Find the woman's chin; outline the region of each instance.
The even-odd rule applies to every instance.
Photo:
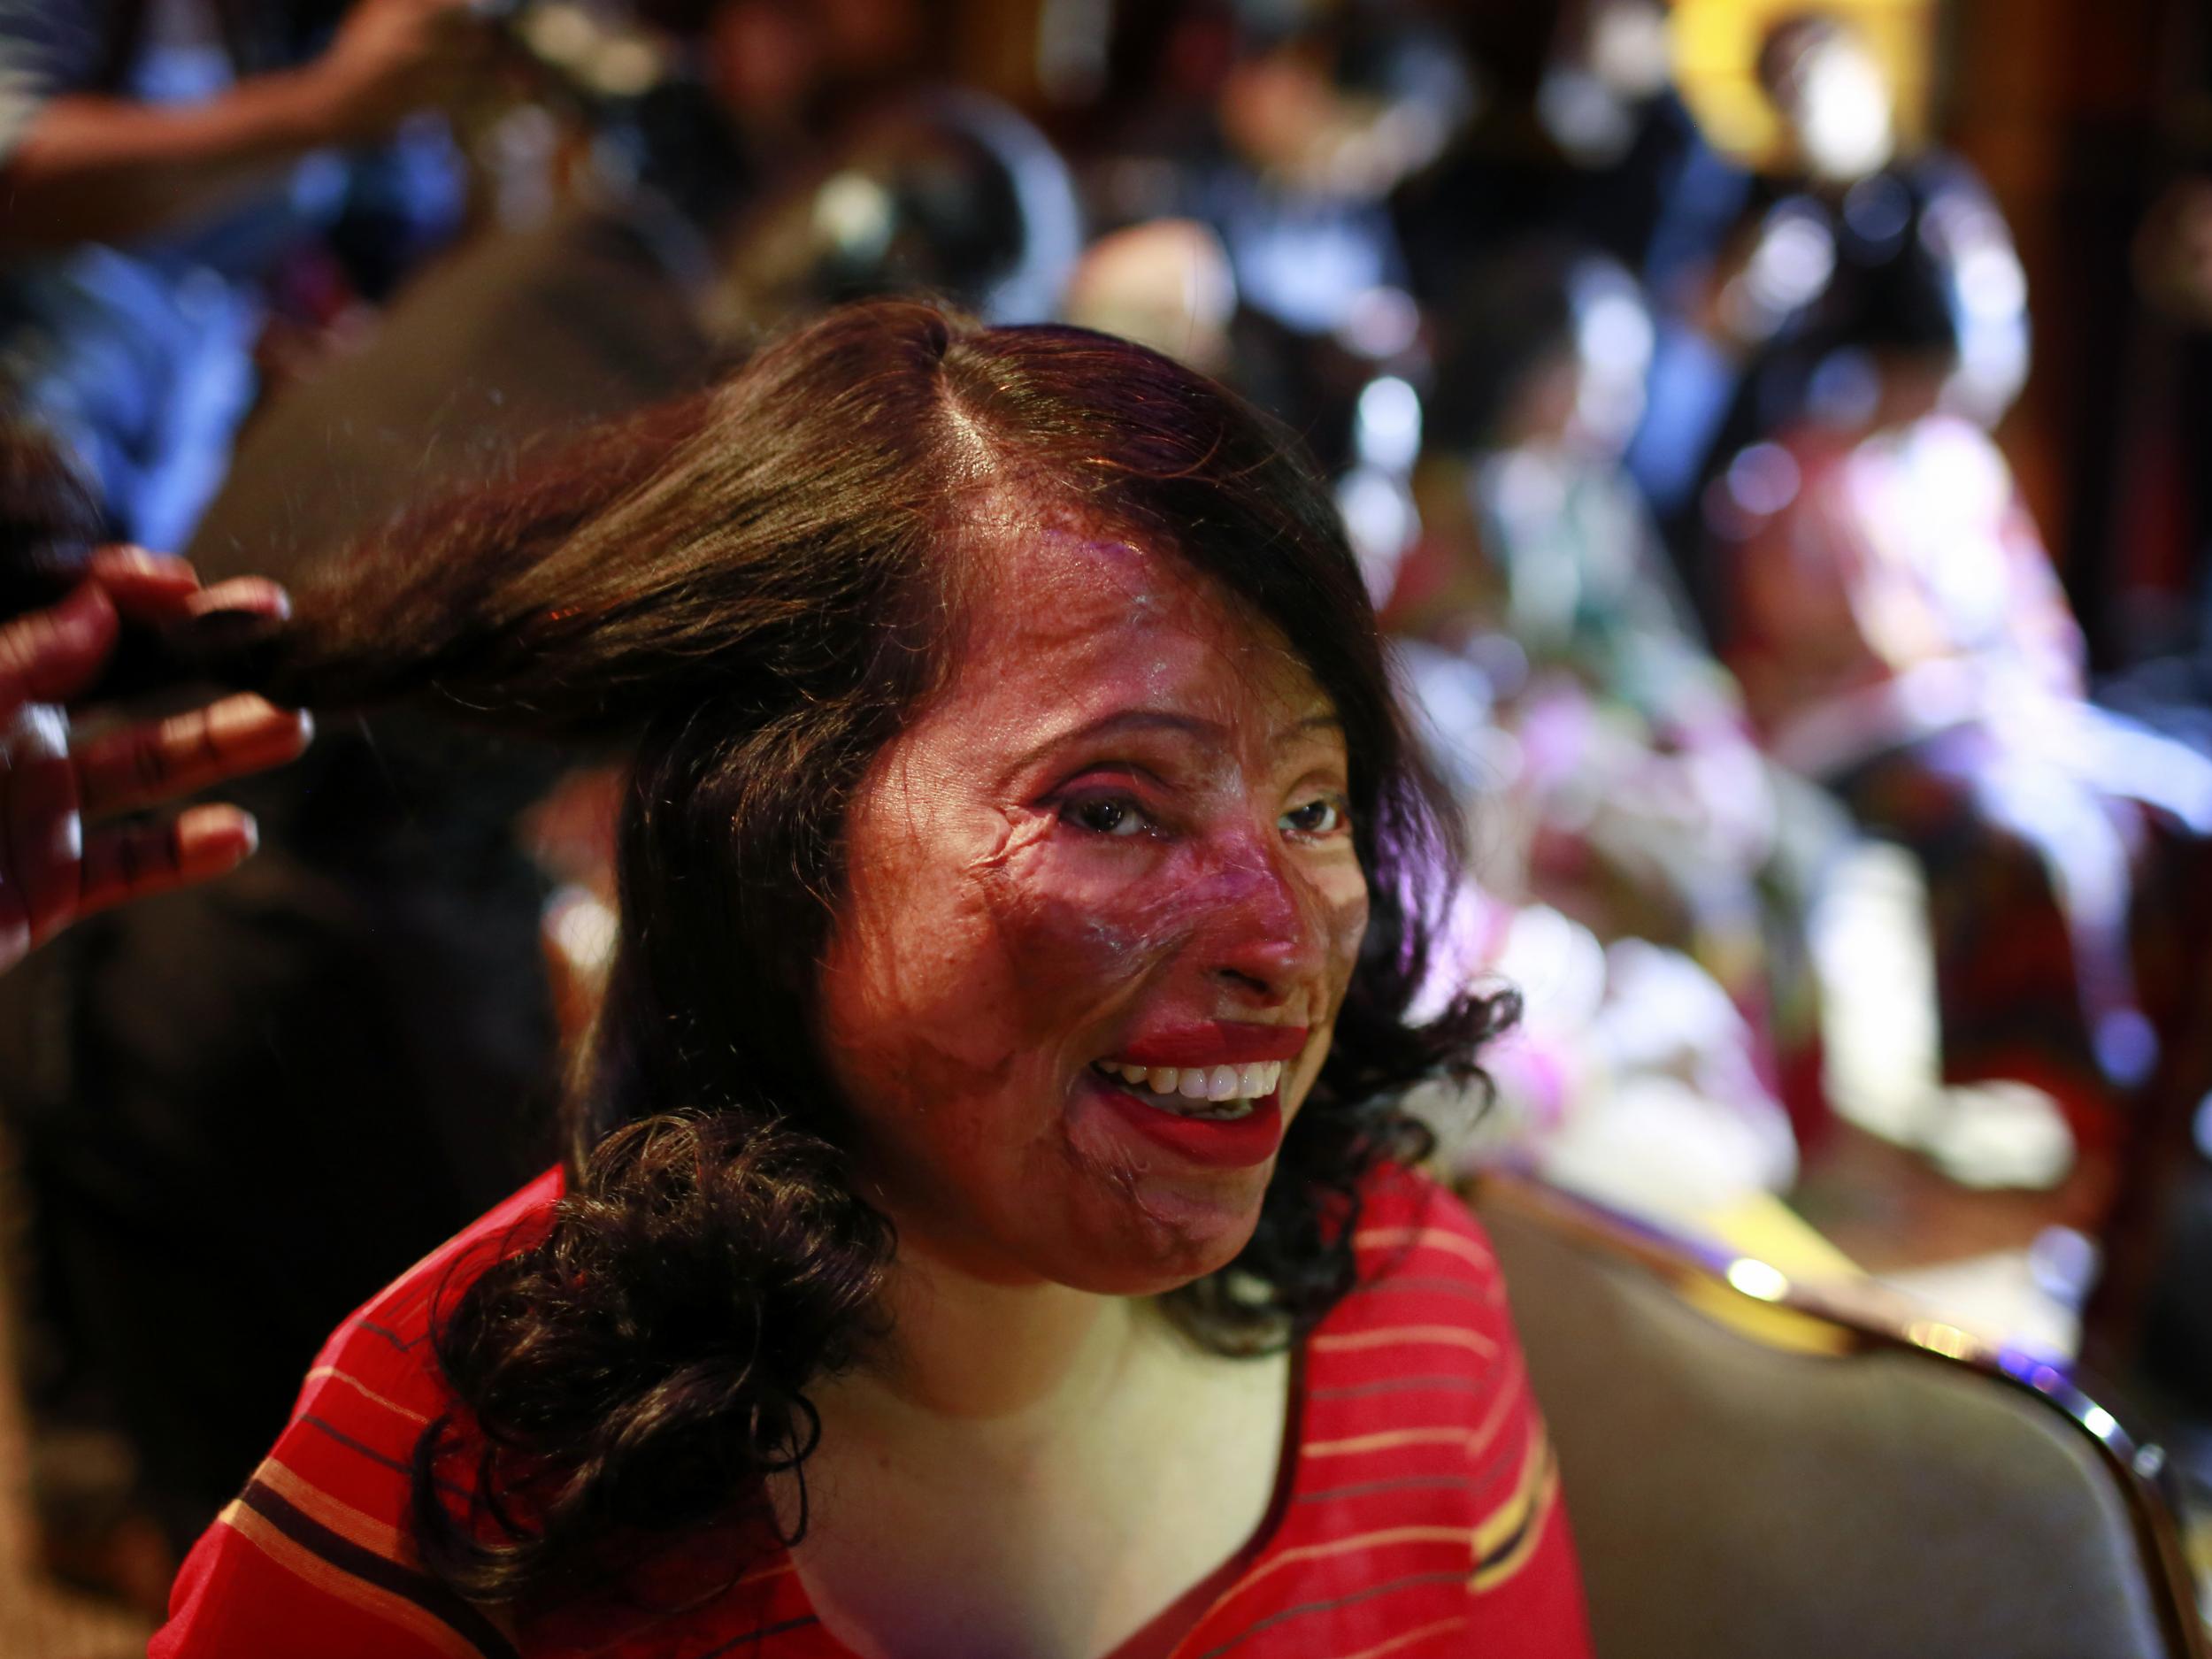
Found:
[[[1241,1252],[1256,1226],[1265,1191],[1265,1181],[1210,1182],[1200,1187],[1137,1173],[1117,1180],[1106,1198],[1114,1212],[1078,1252],[1064,1281],[1094,1293],[1133,1296],[1161,1295],[1221,1270]]]

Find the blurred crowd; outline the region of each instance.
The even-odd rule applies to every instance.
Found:
[[[2212,700],[2186,653],[2101,696],[2042,534],[1993,434],[2028,374],[2030,293],[2003,216],[1965,159],[1910,143],[1882,61],[1844,15],[1789,13],[1765,30],[1755,73],[1780,137],[1757,164],[1714,147],[1675,83],[1668,7],[1654,0],[1486,8],[1363,0],[1048,0],[1033,9],[1033,108],[958,83],[990,8],[889,0],[0,0],[0,415],[42,435],[57,476],[0,480],[0,494],[64,493],[77,535],[187,552],[205,577],[299,572],[419,498],[588,422],[692,389],[794,316],[846,296],[926,288],[997,322],[1065,321],[1127,335],[1217,374],[1279,418],[1330,474],[1435,768],[1465,808],[1474,864],[1439,986],[1486,975],[1519,988],[1525,1018],[1492,1056],[1488,1110],[1440,1099],[1461,1160],[1507,1160],[1645,1212],[1686,1218],[1789,1186],[1844,1117],[1974,1186],[2047,1186],[2212,1087],[2183,1036],[2212,1012],[2201,873],[2212,826]],[[326,727],[304,762],[249,788],[265,845],[237,878],[89,924],[0,987],[0,1107],[26,1195],[24,1374],[36,1430],[38,1495],[56,1563],[158,1604],[174,1561],[273,1438],[318,1340],[352,1305],[542,1165],[561,1042],[584,1022],[611,929],[605,775],[552,756],[388,718]],[[2147,229],[2142,279],[2178,309],[2212,316],[2203,181]],[[2179,1296],[2159,1348],[2211,1418],[2212,1327]],[[8,610],[37,599],[35,548],[0,574]]]

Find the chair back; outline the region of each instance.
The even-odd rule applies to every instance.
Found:
[[[1601,1659],[2211,1659],[2172,1525],[2152,1479],[2154,1461],[2050,1365],[1983,1349],[1953,1327],[1846,1313],[1793,1290],[1770,1268],[1701,1256],[1546,1187],[1486,1178],[1473,1196],[1502,1262],[1534,1387],[1551,1427]]]

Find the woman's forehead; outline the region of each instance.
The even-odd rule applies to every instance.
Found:
[[[954,695],[972,697],[1043,696],[1056,702],[1194,701],[1298,721],[1332,710],[1329,698],[1278,629],[1248,601],[1190,566],[1179,555],[1131,538],[1048,527],[1003,541],[985,557],[971,604]]]

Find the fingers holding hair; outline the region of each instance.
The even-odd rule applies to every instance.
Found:
[[[94,549],[88,565],[88,580],[107,593],[119,611],[148,620],[184,614],[194,596],[204,592],[194,567],[185,559],[127,544],[111,544]]]
[[[262,577],[239,577],[203,589],[191,565],[180,559],[125,545],[96,549],[89,560],[88,580],[58,602],[0,624],[0,722],[27,703],[68,702],[93,687],[115,645],[123,618],[157,622],[225,611],[281,618],[289,614],[289,601],[280,586]]]
[[[84,845],[76,913],[85,916],[132,899],[147,897],[227,872],[247,858],[257,846],[257,833],[251,815],[227,803],[194,806],[174,816],[102,826],[88,833]]]
[[[311,738],[311,720],[304,711],[282,710],[251,694],[242,694],[155,722],[139,723],[92,738],[76,752],[77,777],[86,813],[102,815],[136,810],[296,759]]]
[[[204,589],[188,563],[119,545],[94,551],[83,582],[59,602],[0,625],[0,972],[79,916],[225,872],[254,851],[257,835],[251,816],[231,805],[196,805],[171,817],[87,827],[87,819],[133,811],[296,758],[311,733],[308,717],[243,693],[162,719],[126,724],[73,747],[64,707],[98,682],[126,620],[157,624],[223,611],[281,618],[290,613],[284,590],[266,579],[243,576]]]

